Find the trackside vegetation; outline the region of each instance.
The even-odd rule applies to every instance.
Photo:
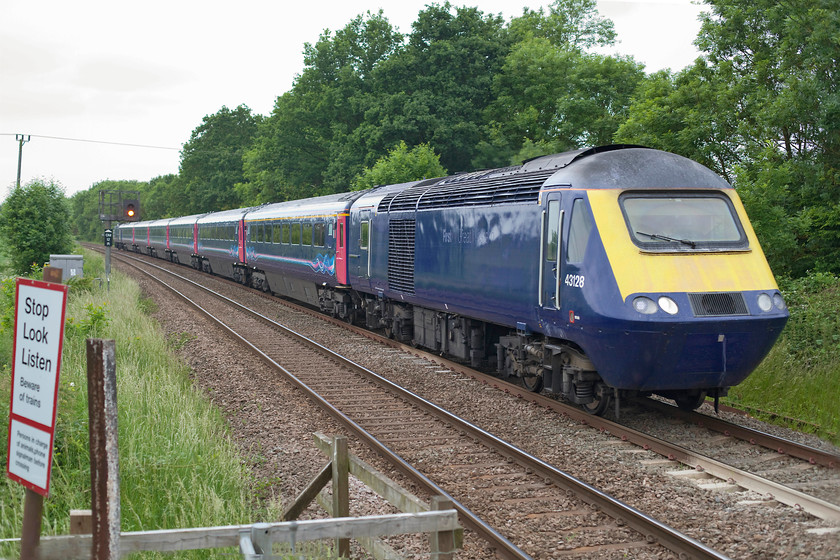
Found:
[[[793,280],[782,280],[780,284],[790,310],[791,317],[778,342],[757,370],[740,385],[733,387],[724,402],[746,410],[759,418],[807,432],[811,432],[840,445],[840,339],[840,277],[825,273],[817,273]]]
[[[86,368],[86,338],[115,338],[117,360],[122,531],[132,531],[214,526],[280,520],[280,504],[257,502],[253,479],[231,440],[222,414],[190,382],[188,369],[173,356],[172,345],[145,311],[154,305],[142,299],[138,286],[118,272],[113,274],[109,293],[94,278],[104,277],[102,258],[85,252],[85,280],[71,284],[68,301],[50,496],[45,500],[42,535],[69,534],[69,510],[90,508],[90,477],[88,447]],[[0,283],[0,415],[4,423],[0,436],[4,470],[6,462],[10,394],[15,280],[11,276]],[[25,489],[4,476],[0,485],[0,538],[20,537]],[[228,557],[233,550],[215,552],[199,551],[180,554],[179,558]],[[0,546],[0,558],[17,557],[17,545]],[[146,554],[141,557],[155,558],[163,554]]]

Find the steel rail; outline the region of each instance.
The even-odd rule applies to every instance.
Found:
[[[456,371],[481,379],[519,398],[553,410],[580,422],[603,431],[690,467],[753,491],[790,506],[807,512],[821,519],[834,522],[840,522],[840,506],[766,479],[674,444],[622,425],[605,418],[591,415],[578,408],[526,390],[522,388],[444,360],[436,358],[437,362]]]
[[[808,461],[812,464],[817,464],[831,468],[840,468],[840,455],[829,452],[754,429],[736,424],[696,411],[686,411],[663,402],[651,399],[639,399],[635,401],[645,407],[677,417],[702,427],[776,451],[780,454],[785,454]]]
[[[345,426],[370,447],[380,454],[401,472],[432,495],[441,495],[452,501],[454,507],[459,513],[465,526],[477,533],[506,558],[517,560],[531,560],[530,556],[485,522],[468,508],[404,460],[354,421],[344,414],[293,374],[202,306],[164,281],[132,264],[138,270],[159,283],[222,328],[230,337],[256,354],[264,363],[282,373],[291,383],[302,391],[336,420]],[[288,334],[316,348],[329,352],[334,358],[346,363],[347,359],[328,350],[319,344],[228,298],[177,274],[145,261],[141,261],[144,265],[153,267],[203,289],[209,293],[252,314],[261,320],[281,329]],[[127,261],[122,255],[119,260]]]
[[[390,381],[312,340],[216,292],[178,274],[143,260],[134,259],[198,287],[294,337],[347,366],[376,380],[417,405],[434,411],[473,436],[501,451],[524,467],[533,469],[562,488],[572,491],[583,500],[644,535],[649,542],[656,542],[683,557],[690,558],[723,560],[728,557],[665,524],[525,452]],[[457,510],[464,516],[466,525],[490,542],[504,544],[502,550],[512,558],[529,558],[529,556],[484,522],[462,504],[384,445],[351,419],[347,417],[282,366],[198,304],[162,280],[138,268],[217,323],[232,337],[252,350],[266,363],[280,371],[321,406],[394,464],[400,471],[433,494],[441,494],[452,500]]]

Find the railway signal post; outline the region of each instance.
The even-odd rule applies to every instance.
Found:
[[[103,236],[105,250],[105,269],[107,288],[109,292],[110,286],[111,247],[113,244],[113,235],[112,222],[136,222],[140,220],[140,210],[139,191],[107,190],[100,190],[100,203],[99,207],[100,219],[106,226]]]

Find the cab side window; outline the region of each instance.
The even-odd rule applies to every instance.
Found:
[[[579,263],[583,261],[591,231],[594,225],[592,218],[585,204],[583,199],[575,199],[573,206],[572,215],[570,225],[567,258],[567,262],[572,263]]]
[[[368,249],[369,241],[369,221],[362,221],[361,226],[360,249]]]

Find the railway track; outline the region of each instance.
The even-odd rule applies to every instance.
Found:
[[[132,258],[132,266],[151,276],[166,274],[165,286],[214,319],[231,336],[254,351],[286,377],[412,481],[431,493],[445,494],[455,502],[465,526],[487,541],[498,556],[508,558],[551,558],[572,554],[648,550],[656,557],[661,546],[682,558],[721,558],[725,556],[516,447],[309,340],[304,340],[275,322],[160,266]]]

